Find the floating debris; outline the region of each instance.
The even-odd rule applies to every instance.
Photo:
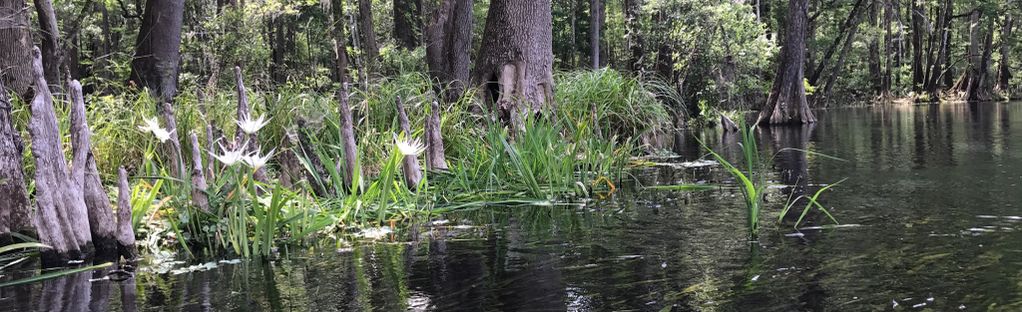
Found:
[[[387,235],[393,233],[392,228],[385,226],[381,227],[365,229],[361,232],[356,235],[357,236],[363,238],[375,240],[384,238]]]
[[[215,262],[208,262],[203,264],[194,265],[182,268],[172,270],[169,272],[173,275],[178,275],[188,273],[203,271],[207,271],[219,267]]]
[[[628,260],[639,259],[643,258],[643,255],[621,255],[623,256],[618,256],[617,259],[622,260]]]
[[[756,275],[751,278],[752,283],[753,282],[757,282],[760,277],[760,275]]]
[[[923,307],[927,305],[927,303],[923,302],[925,303],[921,303],[913,305],[912,308],[919,308]]]
[[[223,264],[227,264],[229,265],[238,264],[242,262],[242,260],[240,259],[234,259],[230,260],[221,260],[217,263]]]
[[[801,231],[805,231],[818,230],[828,229],[847,228],[859,227],[863,226],[860,224],[833,224],[835,225],[831,225],[813,226],[800,228],[797,230]]]

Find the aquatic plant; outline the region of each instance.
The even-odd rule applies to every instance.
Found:
[[[762,167],[760,154],[754,133],[756,125],[750,127],[745,125],[743,119],[739,119],[739,131],[742,162],[743,169],[738,167],[710,148],[701,139],[698,143],[724,168],[726,172],[737,180],[739,184],[739,189],[742,194],[747,214],[747,227],[751,239],[755,240],[758,236],[761,210],[765,201],[765,191],[769,184],[766,178],[767,169]],[[793,198],[789,198],[779,217],[780,222],[793,205],[800,199],[807,199],[808,202],[795,225],[797,228],[811,208],[815,208],[826,214],[834,223],[838,222],[817,200],[821,193],[844,181],[843,180],[818,190],[811,198],[803,195]],[[833,160],[844,161],[842,159],[827,155],[797,148],[784,148],[779,150],[769,159],[768,163],[772,163],[775,156],[786,151],[793,151],[821,156]]]

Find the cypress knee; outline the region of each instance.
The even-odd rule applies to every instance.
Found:
[[[338,94],[339,102],[339,112],[341,120],[341,141],[344,154],[344,181],[345,187],[349,190],[353,190],[353,185],[360,183],[354,178],[358,174],[360,169],[357,166],[357,147],[354,133],[354,129],[352,113],[349,104],[349,91],[347,83],[343,83],[342,88]],[[340,162],[336,165],[340,167]]]
[[[190,136],[190,142],[192,146],[192,159],[193,163],[192,180],[192,201],[194,205],[203,211],[209,211],[209,206],[206,192],[208,187],[205,174],[202,163],[202,154],[199,145],[197,135],[193,133]]]
[[[81,192],[71,179],[61,144],[61,138],[53,106],[52,97],[44,77],[40,50],[36,47],[33,52],[33,69],[35,80],[35,95],[30,106],[32,115],[28,126],[32,139],[31,149],[36,165],[35,175],[36,191],[36,208],[37,229],[41,243],[54,247],[43,252],[44,265],[63,265],[68,260],[81,258],[91,252],[91,237],[84,200]]]
[[[131,190],[127,181],[127,172],[122,166],[118,171],[118,191],[117,234],[118,249],[121,256],[125,259],[130,261],[137,258],[137,250],[135,244],[135,235],[133,231],[132,223]]]
[[[86,118],[84,98],[81,85],[76,79],[69,83],[69,89],[72,101],[71,106],[71,134],[73,146],[73,155],[84,154],[86,160],[80,169],[84,171],[74,176],[75,182],[82,191],[85,205],[87,209],[90,230],[97,255],[101,257],[116,255],[117,249],[115,239],[115,226],[113,212],[110,205],[110,201],[104,188],[99,174],[91,147],[91,132]],[[76,162],[75,167],[79,167]]]
[[[448,168],[445,158],[445,150],[442,139],[440,117],[440,110],[438,102],[433,101],[430,107],[430,111],[425,120],[426,142],[427,167],[432,170],[447,170]]]
[[[403,172],[406,184],[411,189],[415,189],[421,180],[422,178],[422,172],[418,162],[417,153],[409,153],[404,155],[403,166]],[[398,115],[400,129],[403,133],[404,141],[418,143],[412,140],[412,134],[409,121],[406,113],[404,109],[402,100],[399,95],[396,99],[396,107]]]

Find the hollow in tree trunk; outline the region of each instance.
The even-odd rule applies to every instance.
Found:
[[[789,0],[788,21],[780,57],[780,62],[768,100],[761,109],[757,123],[770,124],[814,123],[816,119],[808,104],[805,92],[804,77],[805,52],[806,45],[805,41],[808,0]]]
[[[544,107],[553,105],[552,36],[551,0],[492,0],[490,5],[481,47],[473,76],[475,82],[483,85],[484,100],[506,125],[519,129],[523,127],[522,116],[539,113]]]
[[[147,87],[160,102],[172,103],[173,97],[177,94],[177,90],[180,56],[179,52],[184,8],[184,0],[147,0],[144,13],[135,47],[135,56],[131,63],[131,72],[129,80],[142,87]]]

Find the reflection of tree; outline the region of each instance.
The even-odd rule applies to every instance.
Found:
[[[137,311],[137,290],[136,281],[134,277],[129,277],[128,279],[120,283],[121,301],[123,312],[133,312]]]
[[[89,307],[91,296],[91,286],[90,282],[91,272],[84,272],[76,274],[48,280],[42,282],[42,290],[36,310],[40,312],[73,311],[89,311]]]
[[[813,124],[793,127],[772,127],[767,130],[771,138],[776,155],[774,157],[774,168],[778,170],[780,183],[785,186],[780,190],[785,201],[788,197],[794,199],[806,194],[809,181],[807,150],[814,126]],[[799,211],[787,213],[784,220],[794,221],[798,219]],[[806,200],[795,201],[794,207],[799,208],[804,207]],[[780,205],[787,204],[781,201]]]

